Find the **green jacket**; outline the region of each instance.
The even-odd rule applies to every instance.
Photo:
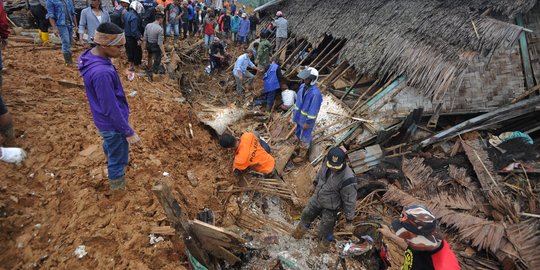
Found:
[[[259,43],[258,54],[257,58],[259,63],[259,64],[264,63],[264,64],[268,64],[269,63],[269,59],[272,53],[272,45],[268,39],[264,39]]]

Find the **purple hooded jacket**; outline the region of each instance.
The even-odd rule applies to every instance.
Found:
[[[83,77],[87,97],[95,125],[100,131],[116,131],[128,137],[134,134],[133,130],[130,126],[128,121],[129,117],[129,109],[126,97],[119,77],[115,68],[110,60],[93,54],[88,49],[79,57],[78,66],[80,72]]]

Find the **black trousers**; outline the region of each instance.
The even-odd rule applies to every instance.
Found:
[[[152,72],[157,73],[159,72],[160,65],[161,63],[161,59],[162,55],[161,54],[161,50],[158,44],[156,43],[148,43],[147,50],[148,54],[151,55],[151,56],[153,60]]]
[[[30,5],[30,10],[32,14],[36,21],[38,27],[40,31],[44,32],[48,32],[49,25],[50,25],[48,20],[46,18],[47,10],[41,5]]]
[[[126,36],[126,42],[125,46],[128,59],[129,63],[133,63],[136,65],[140,65],[142,62],[142,48],[137,43],[137,39],[133,37]]]
[[[189,21],[182,21],[181,27],[182,29],[184,38],[188,38],[187,37],[189,31],[189,27],[190,27]]]

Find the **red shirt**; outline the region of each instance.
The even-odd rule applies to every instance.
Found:
[[[4,6],[4,1],[2,0],[0,0],[0,37],[3,39],[7,39],[9,34],[10,34],[9,29],[9,23],[8,25],[7,15]]]
[[[460,268],[459,264],[454,254],[446,240],[444,240],[440,247],[433,251],[415,251],[410,248],[406,248],[404,256],[404,261],[403,265],[401,269],[404,270],[459,270]]]

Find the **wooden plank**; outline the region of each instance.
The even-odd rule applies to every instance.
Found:
[[[162,235],[170,235],[168,236],[174,235],[176,234],[176,230],[173,228],[169,226],[155,226],[151,228],[150,233]]]
[[[528,89],[534,87],[534,80],[530,58],[527,41],[526,35],[524,31],[522,31],[519,37],[520,51],[522,59],[522,63],[524,70],[526,85]],[[524,23],[523,14],[518,14],[516,17],[516,22],[518,26],[524,27]]]
[[[282,175],[286,165],[290,158],[293,154],[295,149],[295,145],[285,144],[287,145],[282,146],[276,155],[275,163],[275,167],[277,171],[278,175]]]
[[[404,75],[402,75],[399,77],[387,87],[366,103],[366,107],[370,107],[382,98],[387,94],[394,89],[401,83],[406,80],[406,76]]]
[[[247,241],[240,236],[232,232],[226,230],[222,228],[208,224],[204,222],[197,220],[192,220],[191,223],[192,223],[193,229],[199,230],[204,232],[204,234],[210,237],[218,239],[223,238],[225,238],[229,240],[228,242],[232,242],[237,243],[241,245],[247,242]]]
[[[234,252],[240,253],[244,253],[248,251],[247,250],[243,245],[237,245],[232,243],[224,242],[220,241],[210,237],[202,236],[200,238],[201,242],[206,242],[212,245],[217,246],[221,246]]]
[[[196,259],[210,270],[216,269],[214,265],[210,263],[210,258],[207,252],[202,248],[202,244],[200,242],[192,232],[188,221],[183,212],[176,199],[173,197],[169,187],[164,183],[157,182],[152,188],[152,191],[158,199],[164,210],[169,221],[175,229],[179,238],[175,238],[174,242],[182,239],[186,247],[194,258]]]

